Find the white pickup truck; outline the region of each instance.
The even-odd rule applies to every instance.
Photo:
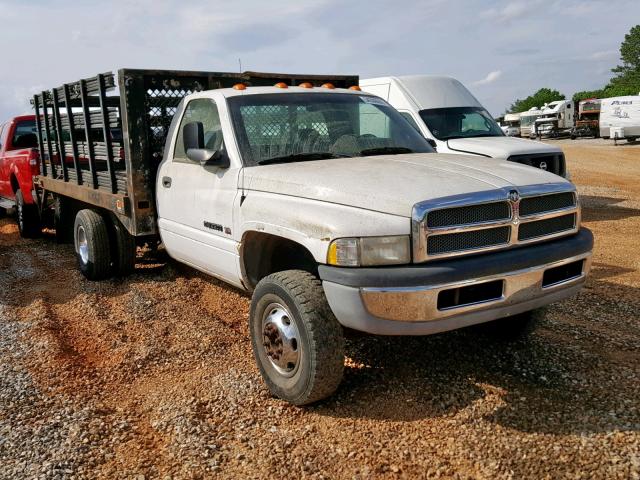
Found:
[[[593,237],[580,223],[580,208],[575,186],[560,176],[516,163],[491,159],[479,164],[474,157],[436,154],[425,139],[399,113],[379,97],[353,90],[292,79],[276,86],[246,86],[248,82],[187,95],[178,103],[166,136],[166,144],[156,177],[156,228],[170,257],[252,293],[249,323],[254,354],[262,376],[272,393],[294,404],[307,404],[331,395],[342,381],[344,358],[343,328],[383,335],[426,335],[490,321],[503,321],[502,328],[516,331],[527,326],[535,309],[575,294],[583,285],[590,268]],[[50,173],[39,177],[40,199],[51,194],[59,211],[71,194],[78,205],[73,229],[79,266],[88,278],[96,279],[120,272],[135,230],[125,226],[130,204],[142,202],[143,191],[128,191],[123,214],[80,196],[73,181],[53,177],[55,162],[45,161]],[[138,97],[124,87],[135,84],[135,73],[120,71],[126,111],[123,121],[126,167],[130,169],[142,137],[126,103]],[[149,240],[151,234],[139,234],[138,243]],[[130,218],[128,225],[143,224]],[[177,89],[188,90],[176,80]]]

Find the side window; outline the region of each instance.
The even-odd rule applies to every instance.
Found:
[[[416,129],[416,131],[420,132],[420,130],[412,115],[408,112],[404,111],[400,111],[402,112],[399,112],[403,118],[404,118],[410,123],[412,127]]]
[[[378,138],[388,138],[391,136],[389,127],[388,116],[379,110],[375,105],[367,103],[360,103],[360,135],[372,135]]]
[[[202,98],[204,99],[195,99],[189,102],[186,108],[182,119],[180,123],[177,139],[174,150],[174,159],[181,161],[192,163],[186,156],[184,148],[183,129],[185,125],[191,122],[202,122],[204,129],[204,134],[205,148],[213,150],[219,150],[223,146],[223,141],[220,118],[216,104],[210,99]]]

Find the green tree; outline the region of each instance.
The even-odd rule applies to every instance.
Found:
[[[604,98],[605,93],[604,89],[597,89],[599,90],[583,91],[574,93],[572,100],[576,103],[582,100],[590,98]]]
[[[546,103],[558,100],[564,100],[566,96],[555,90],[548,88],[542,88],[525,99],[518,99],[509,107],[508,112],[511,113],[516,113],[528,110],[534,107],[540,108]]]
[[[620,47],[620,59],[622,64],[611,70],[615,75],[604,89],[606,97],[629,95],[637,95],[640,91],[640,25],[635,25],[626,35]]]

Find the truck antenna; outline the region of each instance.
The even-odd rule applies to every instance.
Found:
[[[239,73],[242,73],[242,65],[241,60],[242,59],[238,58],[239,69]]]

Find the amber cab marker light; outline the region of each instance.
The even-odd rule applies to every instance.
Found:
[[[276,87],[285,89],[289,87],[288,86],[286,83],[282,82],[279,82],[274,85]]]
[[[335,89],[335,86],[331,83],[326,83],[321,86],[324,88],[331,89]]]
[[[304,88],[313,88],[313,85],[311,83],[307,82],[302,82],[304,83],[299,84],[299,87]]]
[[[238,90],[244,90],[246,89],[246,85],[242,83],[238,83],[233,86],[233,89]]]
[[[361,91],[361,89],[358,85],[354,85],[349,87],[349,90],[360,91]]]

